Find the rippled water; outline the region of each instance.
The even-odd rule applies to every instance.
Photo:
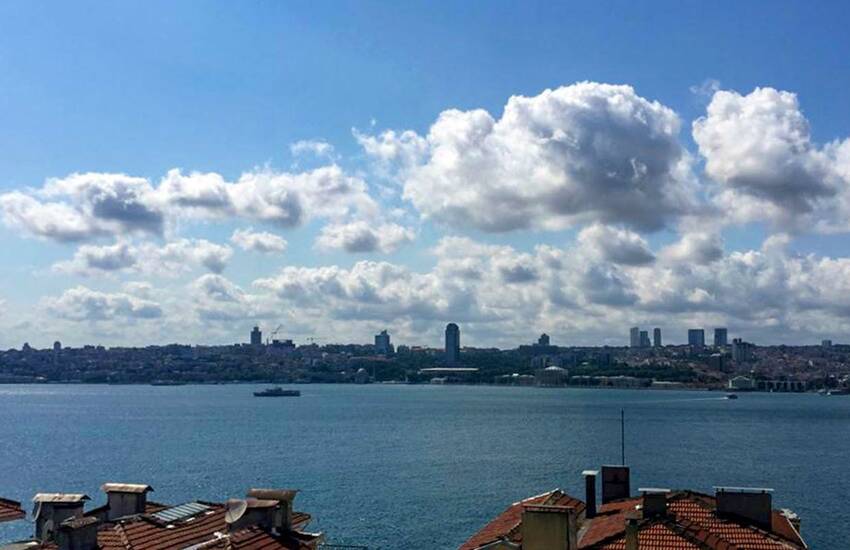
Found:
[[[316,517],[310,528],[325,531],[330,542],[364,544],[372,548],[453,549],[512,501],[557,487],[582,496],[582,469],[619,461],[619,410],[625,407],[627,423],[626,452],[634,486],[660,486],[711,491],[715,484],[774,487],[774,507],[790,507],[802,515],[802,532],[812,548],[850,548],[850,474],[850,397],[822,397],[814,395],[743,394],[734,402],[704,392],[592,390],[482,387],[307,385],[299,398],[253,399],[251,385],[173,387],[45,385],[39,386],[0,386],[0,496],[26,501],[37,491],[81,491],[93,497],[95,506],[105,500],[98,488],[103,481],[145,482],[154,486],[153,500],[174,503],[196,499],[219,500],[242,495],[247,487],[267,485],[302,489],[295,505]],[[0,541],[29,536],[30,523],[0,524]]]

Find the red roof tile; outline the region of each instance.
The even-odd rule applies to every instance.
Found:
[[[668,513],[666,517],[640,519],[638,526],[639,547],[643,550],[657,550],[701,548],[728,550],[799,550],[807,548],[788,518],[777,511],[773,512],[771,530],[767,531],[753,525],[717,516],[715,497],[690,491],[679,491],[668,494]],[[596,517],[582,521],[578,535],[579,548],[589,550],[617,550],[625,548],[625,535],[626,515],[641,510],[642,496],[609,503],[601,506]],[[578,502],[584,512],[584,504],[558,491],[553,491],[513,504],[467,541],[459,550],[472,550],[497,540],[508,540],[514,543],[520,543],[523,504],[561,504],[574,507]],[[550,502],[557,493],[570,501],[566,503]]]
[[[26,517],[26,514],[22,508],[20,502],[2,498],[0,498],[0,523],[22,519]]]
[[[505,538],[513,542],[521,542],[521,532],[520,528],[524,504],[568,506],[576,508],[578,514],[584,513],[585,504],[581,501],[570,496],[559,489],[526,499],[513,504],[464,543],[459,550],[473,550],[491,542]]]

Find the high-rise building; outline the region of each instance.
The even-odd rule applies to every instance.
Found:
[[[661,329],[659,328],[654,328],[653,333],[653,346],[656,347],[662,347],[662,342]]]
[[[732,344],[732,360],[739,363],[748,361],[752,358],[754,345],[744,341],[740,338],[734,338]]]
[[[390,340],[390,336],[386,330],[382,330],[379,334],[375,335],[374,342],[375,340],[375,347],[376,353],[384,355],[389,355],[393,353],[393,347]]]
[[[458,364],[460,359],[460,333],[458,325],[454,323],[450,323],[446,326],[445,333],[445,352],[447,365]]]
[[[830,339],[823,339],[821,345],[822,347],[827,348],[832,347],[832,340]]]
[[[728,332],[726,328],[714,328],[714,347],[726,347],[728,344]]]
[[[632,327],[630,330],[630,348],[636,348],[640,346],[640,331],[639,327]]]
[[[690,347],[697,348],[703,348],[705,345],[705,333],[704,329],[688,329],[688,343]]]
[[[262,333],[258,326],[254,326],[250,334],[250,341],[251,345],[257,347],[262,345]]]
[[[644,330],[640,332],[640,347],[643,348],[649,348],[651,345],[648,333],[648,331]]]
[[[537,344],[538,343],[539,346],[550,346],[550,338],[548,334],[544,333],[539,336]]]

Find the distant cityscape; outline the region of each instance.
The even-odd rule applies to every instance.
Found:
[[[150,383],[159,384],[253,382],[304,383],[379,383],[483,384],[537,386],[578,386],[587,387],[724,389],[738,391],[820,391],[835,394],[846,393],[850,384],[850,345],[835,344],[826,339],[818,346],[758,346],[737,337],[730,340],[727,327],[714,327],[712,343],[706,343],[705,328],[687,328],[687,344],[665,346],[661,329],[643,330],[638,326],[630,327],[628,346],[577,347],[556,345],[545,332],[535,341],[510,349],[462,347],[460,325],[448,323],[442,347],[394,345],[388,329],[376,334],[372,344],[297,344],[291,339],[280,338],[280,325],[266,336],[258,325],[250,331],[247,343],[213,346],[170,345],[139,347],[107,347],[87,345],[80,348],[63,347],[58,341],[49,349],[35,349],[28,345],[0,352],[0,383]]]

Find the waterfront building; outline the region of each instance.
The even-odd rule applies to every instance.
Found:
[[[569,378],[567,369],[552,365],[538,371],[535,376],[537,385],[549,387],[558,386],[566,386]]]
[[[258,326],[254,326],[250,334],[250,342],[253,347],[258,347],[262,345],[262,333]]]
[[[658,488],[641,488],[637,497],[631,494],[630,473],[628,466],[602,466],[601,471],[587,470],[583,472],[585,492],[582,499],[556,489],[514,503],[460,546],[460,550],[591,550],[614,549],[639,550],[722,548],[772,548],[788,550],[802,550],[808,548],[799,533],[800,519],[795,513],[787,509],[773,509],[773,490],[758,488],[717,487],[712,495],[691,490],[673,490]],[[597,478],[601,478],[601,497],[598,502]]]
[[[704,329],[688,329],[688,345],[695,349],[700,349],[704,348],[705,344],[705,333]]]
[[[197,500],[174,506],[148,500],[148,494],[153,490],[148,484],[107,483],[102,486],[107,504],[85,511],[89,496],[79,493],[37,493],[33,499],[35,506],[33,539],[0,545],[0,549],[31,550],[125,550],[133,548],[166,549],[220,549],[317,550],[324,541],[324,535],[304,530],[312,518],[310,514],[293,510],[293,504],[297,491],[286,489],[250,489],[244,499],[231,499],[221,503]],[[0,502],[0,512],[5,505]]]
[[[726,328],[714,328],[714,347],[726,347],[728,344],[728,332]]]
[[[653,346],[657,348],[662,347],[662,340],[661,329],[659,328],[654,328],[653,333]]]
[[[639,335],[639,339],[640,347],[643,348],[649,348],[651,345],[649,338],[648,331],[643,330],[645,331],[640,331]]]
[[[728,382],[728,389],[738,391],[747,391],[754,390],[756,386],[755,380],[749,377],[740,375],[730,378]]]
[[[446,326],[445,333],[445,349],[446,363],[450,365],[458,364],[460,361],[460,333],[458,325],[454,323],[450,323]]]
[[[640,347],[640,331],[639,327],[632,327],[630,330],[630,348],[636,348]]]
[[[386,330],[382,330],[379,334],[375,335],[374,341],[375,349],[376,353],[384,355],[391,355],[394,351],[390,340],[390,336]]]

